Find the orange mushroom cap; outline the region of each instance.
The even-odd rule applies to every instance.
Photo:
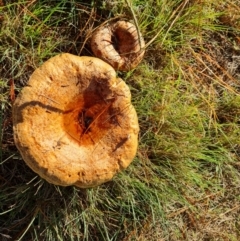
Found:
[[[117,21],[117,22],[102,26],[97,29],[93,34],[91,41],[91,48],[95,56],[107,62],[117,70],[128,71],[136,67],[140,63],[144,56],[145,50],[145,43],[141,33],[138,32],[136,28],[132,23],[124,21]]]
[[[116,77],[114,69],[102,60],[92,57],[80,57],[69,54],[61,54],[50,59],[39,68],[34,71],[27,84],[18,96],[13,106],[13,126],[15,143],[27,165],[35,172],[51,183],[64,186],[73,185],[83,188],[92,187],[111,180],[115,174],[129,165],[136,154],[138,142],[138,135],[139,129],[136,111],[131,103],[131,96],[129,88],[122,79]]]

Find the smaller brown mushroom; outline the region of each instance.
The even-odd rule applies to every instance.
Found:
[[[93,34],[91,41],[91,48],[95,56],[103,60],[112,65],[114,69],[122,71],[128,71],[136,67],[140,63],[143,58],[145,51],[144,47],[145,43],[141,33],[139,33],[135,25],[129,22],[123,21],[119,21],[112,23],[99,27]]]

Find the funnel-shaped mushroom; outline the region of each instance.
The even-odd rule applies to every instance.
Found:
[[[124,21],[117,21],[117,22],[104,25],[98,28],[93,34],[91,41],[91,48],[95,56],[102,59],[114,67],[114,69],[124,71],[128,71],[136,67],[141,61],[144,55],[145,51],[145,43],[141,33],[138,32],[136,27],[132,23]]]
[[[69,54],[61,54],[50,59],[34,72],[30,78],[27,86],[22,89],[13,106],[13,125],[15,142],[24,160],[30,168],[51,183],[64,186],[73,185],[83,188],[95,186],[110,180],[115,173],[128,166],[136,154],[139,128],[136,112],[131,103],[130,90],[123,80],[117,77],[113,68],[101,60],[93,57],[80,57]]]

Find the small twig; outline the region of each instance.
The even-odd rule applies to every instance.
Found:
[[[96,9],[92,8],[90,15],[84,27],[80,32],[79,34],[75,40],[75,43],[79,37],[83,32],[89,23],[91,19],[93,19],[94,10]],[[80,50],[79,54],[80,56],[82,51],[85,46],[85,45],[89,38],[88,35],[87,35],[84,41]],[[91,27],[93,27],[94,23],[93,22]]]
[[[182,4],[181,3],[175,11],[174,10],[170,17],[168,21],[167,22],[171,21],[173,17],[174,17],[177,12],[178,12],[178,13],[174,19],[173,20],[166,32],[166,33],[161,43],[162,45],[166,38],[166,37],[170,30],[173,26],[177,20],[184,9],[186,5],[189,1],[190,0],[185,0]],[[153,43],[165,27],[166,27],[167,23],[157,32],[157,34],[145,45],[145,49],[146,48]]]
[[[170,30],[173,26],[179,17],[182,12],[185,8],[186,4],[190,1],[189,0],[185,0],[182,4],[180,4],[178,8],[173,12],[175,14],[177,11],[178,13],[174,19],[173,20],[166,32],[166,33],[163,39],[161,44],[163,44],[164,40],[165,42],[166,37]]]
[[[202,75],[203,75],[211,79],[216,82],[223,87],[235,94],[240,95],[239,93],[230,86],[223,81],[213,70],[209,68],[209,66],[202,60],[203,59],[199,57],[199,53],[198,55],[193,49],[190,49],[193,54],[198,61],[203,64],[206,69],[216,78],[216,80],[212,77],[211,77],[208,75],[202,73]],[[206,54],[205,56],[207,57]]]
[[[185,206],[185,207],[178,209],[178,210],[167,215],[168,218],[172,218],[181,214],[182,213],[183,213],[190,208],[188,207]]]
[[[134,22],[136,27],[138,36],[138,40],[140,47],[141,50],[143,46],[142,47],[141,40],[141,36],[138,23],[136,16],[130,3],[128,0],[125,0],[130,10],[133,17]]]
[[[33,217],[32,218],[30,222],[22,233],[21,236],[16,240],[18,241],[22,240],[22,239],[25,235],[33,223],[35,219],[39,212],[40,208],[40,207],[37,206],[34,211]]]
[[[122,113],[123,111],[126,110],[130,105],[127,106],[121,110],[116,113],[115,113],[113,115],[109,116],[110,117],[105,120],[103,123],[103,124],[106,123],[108,120],[111,119],[112,117],[117,116],[118,114]],[[119,124],[119,123],[118,124]],[[119,125],[120,126],[120,125]]]
[[[124,17],[124,15],[119,15],[121,16],[117,16],[113,18],[109,19],[108,19],[98,26],[91,31],[91,33],[86,36],[86,38],[90,38],[91,36],[96,30],[110,22],[115,21],[113,20],[119,19]]]
[[[86,130],[85,130],[81,136],[82,136],[87,133],[87,132],[95,121],[108,109],[113,102],[112,102],[108,104],[97,116],[88,126]]]
[[[52,99],[51,98],[41,94],[37,94],[40,96],[44,97],[49,100],[59,105],[60,105],[62,104]]]
[[[239,204],[234,207],[221,214],[220,213],[220,217],[225,216],[227,214],[240,208],[240,205]]]

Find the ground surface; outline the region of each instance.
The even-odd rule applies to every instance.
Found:
[[[0,122],[1,126],[0,185],[0,240],[129,240],[176,241],[185,240],[194,241],[227,240],[235,241],[240,240],[240,73],[240,4],[238,0],[198,0],[144,1],[140,0],[128,1],[78,1],[74,0],[48,1],[7,1],[0,1],[0,101],[1,109]],[[29,169],[22,159],[14,144],[12,128],[11,107],[17,95],[26,84],[32,72],[50,57],[62,52],[92,56],[89,46],[89,40],[94,29],[105,21],[113,18],[127,19],[137,24],[147,44],[145,58],[135,70],[119,74],[131,88],[132,100],[138,114],[140,129],[138,153],[131,165],[124,171],[115,176],[112,181],[98,187],[84,190],[73,187],[60,187],[49,184]]]

